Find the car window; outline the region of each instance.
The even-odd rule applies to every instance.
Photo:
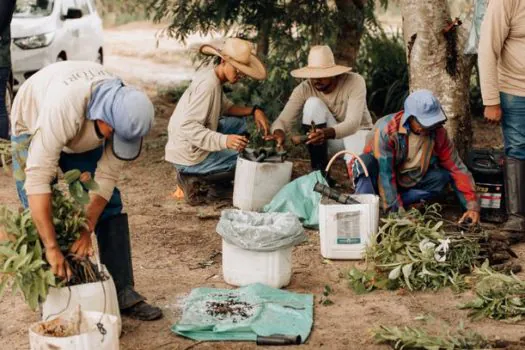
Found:
[[[17,0],[16,7],[13,15],[16,17],[43,17],[51,15],[53,8],[54,4],[54,0]]]
[[[75,0],[76,4],[76,7],[82,11],[83,15],[89,15],[91,12],[87,0]]]

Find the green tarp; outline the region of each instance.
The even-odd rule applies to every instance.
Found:
[[[256,341],[257,336],[286,335],[296,336],[300,335],[303,342],[308,338],[313,324],[313,294],[300,294],[277,289],[261,284],[252,284],[235,290],[204,288],[194,289],[186,299],[181,320],[170,328],[174,333],[198,341]]]

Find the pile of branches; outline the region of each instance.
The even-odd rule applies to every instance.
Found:
[[[505,242],[492,239],[487,233],[478,228],[459,227],[454,223],[445,221],[440,215],[441,207],[435,204],[426,208],[421,212],[415,208],[404,213],[392,213],[387,218],[381,219],[383,223],[378,232],[366,250],[367,270],[363,271],[355,269],[351,270],[348,277],[352,288],[359,293],[365,292],[374,289],[395,289],[402,288],[410,290],[435,290],[445,287],[450,287],[457,292],[466,288],[464,277],[471,272],[474,267],[481,265],[486,258],[493,264],[502,264],[502,258],[511,257],[508,252],[512,252]]]
[[[88,228],[87,221],[83,206],[90,200],[87,194],[83,189],[83,185],[95,190],[97,186],[88,174],[82,174],[77,170],[73,170],[64,174],[64,179],[69,186],[70,196],[66,196],[56,184],[52,190],[52,213],[57,241],[74,274],[69,282],[61,282],[56,280],[46,260],[36,226],[33,221],[29,209],[14,211],[4,207],[0,207],[0,232],[6,237],[0,243],[0,299],[7,287],[11,286],[12,293],[21,292],[27,304],[33,309],[37,309],[39,301],[44,301],[48,294],[49,287],[80,284],[104,280],[108,277],[102,275],[93,263],[86,259],[78,259],[68,254],[70,248],[78,238],[81,231]]]
[[[521,321],[525,315],[525,282],[516,277],[514,274],[508,275],[495,272],[489,267],[488,263],[484,263],[481,267],[474,270],[474,273],[477,277],[477,282],[474,288],[477,298],[459,307],[463,309],[471,309],[470,317],[474,320],[482,319],[487,317],[498,320],[507,320],[513,322]]]
[[[432,335],[422,328],[416,327],[403,327],[405,328],[381,326],[371,332],[376,343],[388,344],[394,349],[413,349],[442,350],[486,349],[499,348],[507,344],[498,344],[503,342],[489,342],[481,335],[473,331],[467,330],[461,325],[456,331],[450,331],[437,335]]]

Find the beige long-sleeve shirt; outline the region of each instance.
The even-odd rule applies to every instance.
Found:
[[[50,65],[38,72],[22,85],[14,101],[11,115],[12,135],[19,136],[24,134],[33,135],[28,154],[25,171],[26,175],[25,190],[28,195],[51,193],[51,184],[56,175],[61,152],[72,153],[81,153],[96,149],[104,144],[104,140],[97,135],[94,122],[86,119],[86,110],[93,90],[97,83],[114,77],[98,64],[89,62],[69,61]],[[95,193],[107,200],[110,199],[124,163],[116,158],[110,147],[105,147],[94,177],[100,188]]]
[[[478,53],[478,58],[482,96],[484,105],[495,105],[500,104],[499,91],[518,96],[525,96],[525,0],[490,0],[482,25]]]
[[[234,104],[223,93],[221,83],[214,70],[214,69],[199,72],[179,101],[171,117],[168,127],[168,142],[165,149],[165,159],[171,163],[188,166],[200,163],[207,157],[209,153],[226,149],[227,135],[217,132],[220,117]]]
[[[362,128],[373,128],[372,120],[366,104],[366,85],[362,76],[356,73],[348,73],[340,76],[337,86],[331,93],[325,94],[315,89],[315,88],[310,80],[305,80],[294,89],[287,103],[278,118],[273,124],[271,128],[272,132],[278,129],[286,131],[290,131],[300,118],[306,100],[311,97],[317,97],[324,101],[327,106],[339,123],[334,127],[337,139],[346,137],[353,134]]]

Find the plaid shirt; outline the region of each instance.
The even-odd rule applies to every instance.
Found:
[[[371,154],[378,160],[379,170],[378,186],[385,210],[396,210],[404,206],[398,191],[398,185],[408,189],[418,183],[425,175],[431,162],[436,161],[443,168],[449,171],[455,184],[455,189],[462,205],[469,210],[479,211],[478,199],[475,190],[475,184],[472,176],[460,158],[445,128],[441,127],[432,132],[422,144],[423,152],[420,168],[409,172],[400,173],[401,165],[408,159],[408,136],[411,130],[400,125],[403,111],[383,117],[377,122],[373,131],[373,137],[369,139],[364,150],[364,154]]]

